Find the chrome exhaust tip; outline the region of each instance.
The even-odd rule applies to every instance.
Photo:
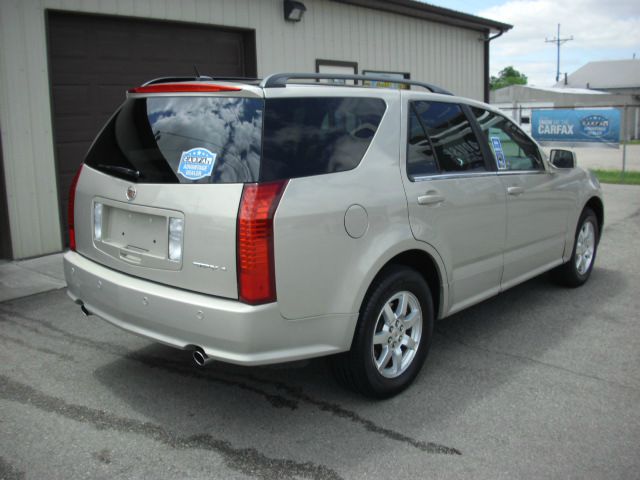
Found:
[[[195,363],[198,367],[203,367],[207,365],[209,363],[213,361],[213,359],[209,358],[206,354],[202,349],[197,349],[193,352],[192,356]]]

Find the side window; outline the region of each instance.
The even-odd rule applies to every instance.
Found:
[[[481,109],[473,107],[472,110],[490,146],[499,170],[522,171],[535,171],[544,169],[539,150],[535,144],[512,122],[500,115]]]
[[[285,178],[293,178],[339,172],[353,169],[359,165],[375,135],[386,109],[386,104],[382,99],[358,97],[303,97],[291,98],[266,99],[265,107],[260,181],[270,181]]]
[[[411,108],[409,119],[409,128],[407,152],[407,174],[412,181],[417,177],[436,174],[439,171],[432,145],[425,132],[413,108]]]
[[[441,173],[475,171],[487,170],[479,143],[464,112],[458,104],[443,102],[415,101],[411,103],[412,112],[422,128],[430,147],[429,154],[435,157],[432,168],[437,165]],[[411,136],[413,136],[414,129],[410,120]],[[425,167],[428,163],[423,160]],[[419,130],[416,125],[415,130]]]

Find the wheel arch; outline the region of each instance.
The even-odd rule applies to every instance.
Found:
[[[568,225],[566,236],[565,249],[563,255],[563,262],[568,262],[572,254],[580,219],[585,209],[588,208],[594,212],[598,225],[598,236],[597,241],[599,241],[602,235],[602,231],[604,224],[604,205],[602,199],[597,195],[591,194],[586,201],[577,203],[576,206],[574,221]],[[582,202],[582,208],[579,207]]]
[[[430,290],[434,304],[434,312],[437,320],[444,316],[448,302],[448,285],[446,271],[440,257],[435,250],[431,252],[424,248],[414,245],[398,251],[390,252],[383,261],[372,268],[372,272],[368,276],[359,298],[358,311],[360,311],[367,294],[371,286],[380,275],[383,274],[386,268],[391,265],[399,265],[409,267],[418,271],[425,280]]]
[[[586,202],[584,206],[582,212],[585,208],[589,208],[595,213],[598,223],[598,241],[601,235],[604,224],[604,206],[602,201],[598,196],[593,196]]]

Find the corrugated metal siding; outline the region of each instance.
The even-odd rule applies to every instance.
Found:
[[[21,258],[61,250],[61,241],[50,108],[44,9],[54,9],[182,21],[256,29],[258,72],[260,76],[279,71],[314,71],[316,58],[358,62],[359,70],[367,69],[409,72],[412,78],[438,84],[461,95],[479,99],[483,97],[483,46],[481,33],[393,14],[322,0],[303,0],[308,9],[301,23],[292,23],[283,21],[283,0],[90,0],[1,0],[0,5],[0,73],[0,121],[5,161],[5,171],[14,257]]]
[[[53,156],[45,32],[45,23],[42,3],[36,1],[22,2],[16,1],[0,1],[0,43],[3,47],[0,54],[0,121],[2,128],[2,138],[13,254],[17,259],[56,251],[61,248],[55,167]]]

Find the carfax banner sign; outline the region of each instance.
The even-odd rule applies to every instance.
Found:
[[[617,147],[620,140],[620,110],[612,109],[588,109],[580,110],[566,109],[544,110],[532,110],[532,137],[543,144],[567,143],[588,146],[592,144],[605,144],[609,146]]]

